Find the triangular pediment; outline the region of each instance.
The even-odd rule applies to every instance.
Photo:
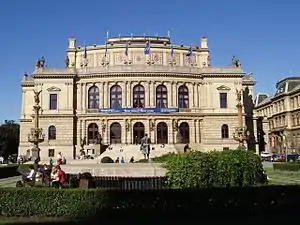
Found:
[[[228,91],[232,90],[228,87],[224,85],[222,85],[218,87],[217,90],[222,91]]]
[[[49,92],[56,92],[61,91],[61,89],[57,87],[53,86],[47,89]]]

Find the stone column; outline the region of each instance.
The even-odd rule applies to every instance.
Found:
[[[196,119],[195,122],[195,143],[199,143],[199,130],[200,132],[199,127],[199,120]]]
[[[153,96],[154,98],[153,85],[154,85],[152,80],[151,82],[150,80],[149,85],[149,94],[150,92],[149,99],[149,107],[153,108],[151,107],[153,107]]]
[[[173,97],[172,95],[173,99],[173,105],[174,107],[178,107],[178,90],[177,83],[175,82],[172,83]]]
[[[167,86],[167,107],[169,108],[173,107],[172,94],[172,86],[171,82],[168,82],[166,86]]]
[[[87,127],[86,120],[84,120],[83,123],[83,136],[86,137],[87,137]]]
[[[154,107],[155,109],[156,105],[156,83],[155,80],[152,84],[152,93],[151,97],[152,101],[151,100],[152,107]]]
[[[121,84],[122,92],[122,108],[126,108],[127,106],[127,80],[126,82],[122,82]]]
[[[85,83],[83,88],[84,92],[83,97],[83,109],[84,113],[86,113],[87,105],[87,100],[88,96],[87,93],[87,83]]]
[[[150,86],[149,81],[146,81],[145,86],[145,108],[151,108],[150,103]]]
[[[198,83],[194,83],[193,85],[194,93],[194,107],[199,108],[198,102],[199,104],[198,99],[199,96],[198,91]]]
[[[133,136],[132,121],[130,120],[128,120],[129,126],[129,131],[128,140],[128,144],[132,144],[133,142],[133,137],[131,136]]]
[[[203,138],[204,141],[203,137],[204,139],[204,129],[202,128],[204,128],[203,124],[203,120],[199,120],[199,143],[201,143]]]
[[[127,106],[128,108],[132,108],[132,99],[131,101],[132,97],[132,83],[130,80],[127,85],[128,89],[127,87],[127,95],[128,93],[127,98]]]
[[[197,120],[193,120],[194,130],[193,128],[194,132],[193,139],[194,139],[194,143],[197,143]]]
[[[198,101],[198,107],[201,108],[201,90],[199,82],[197,85],[197,89]]]
[[[126,120],[125,118],[122,122],[121,120],[121,142],[122,144],[126,144],[126,132],[127,134],[126,129]]]
[[[189,83],[187,85],[189,92],[189,108],[194,108],[194,91],[193,84]]]
[[[109,95],[108,90],[108,82],[103,82],[104,84],[103,93],[104,99],[103,97],[104,108],[109,108],[108,103],[108,93]]]
[[[104,95],[103,97],[104,90],[104,86],[103,82],[100,82],[99,85],[99,106],[100,108],[104,108],[103,99],[104,101]]]

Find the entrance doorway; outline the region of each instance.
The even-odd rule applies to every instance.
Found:
[[[145,129],[144,124],[140,122],[136,122],[133,127],[133,143],[136,144],[140,144],[142,138],[144,137],[145,133]]]
[[[167,144],[168,142],[168,127],[166,123],[165,122],[161,122],[157,124],[157,144]]]
[[[181,136],[181,142],[186,144],[190,142],[189,128],[189,124],[186,122],[182,122],[179,127],[179,131]]]
[[[116,123],[111,124],[110,131],[110,143],[113,144],[121,143],[121,125],[119,123],[115,122]]]

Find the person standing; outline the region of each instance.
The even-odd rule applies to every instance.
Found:
[[[61,165],[62,163],[62,155],[60,151],[57,156],[57,165]]]

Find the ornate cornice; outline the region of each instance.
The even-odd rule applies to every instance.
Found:
[[[198,73],[200,74],[192,73],[160,73],[138,72],[134,73],[130,72],[122,72],[124,73],[119,73],[87,74],[78,74],[78,78],[85,78],[89,79],[92,78],[99,78],[128,77],[164,77],[169,78],[167,77],[180,78],[198,78],[196,79],[208,77],[209,78],[241,78],[245,75],[239,73],[235,74],[214,73],[215,74],[204,74]],[[76,77],[73,75],[58,75],[42,74],[33,75],[35,79],[73,79]],[[34,84],[32,85],[27,85],[30,86],[34,86]]]

